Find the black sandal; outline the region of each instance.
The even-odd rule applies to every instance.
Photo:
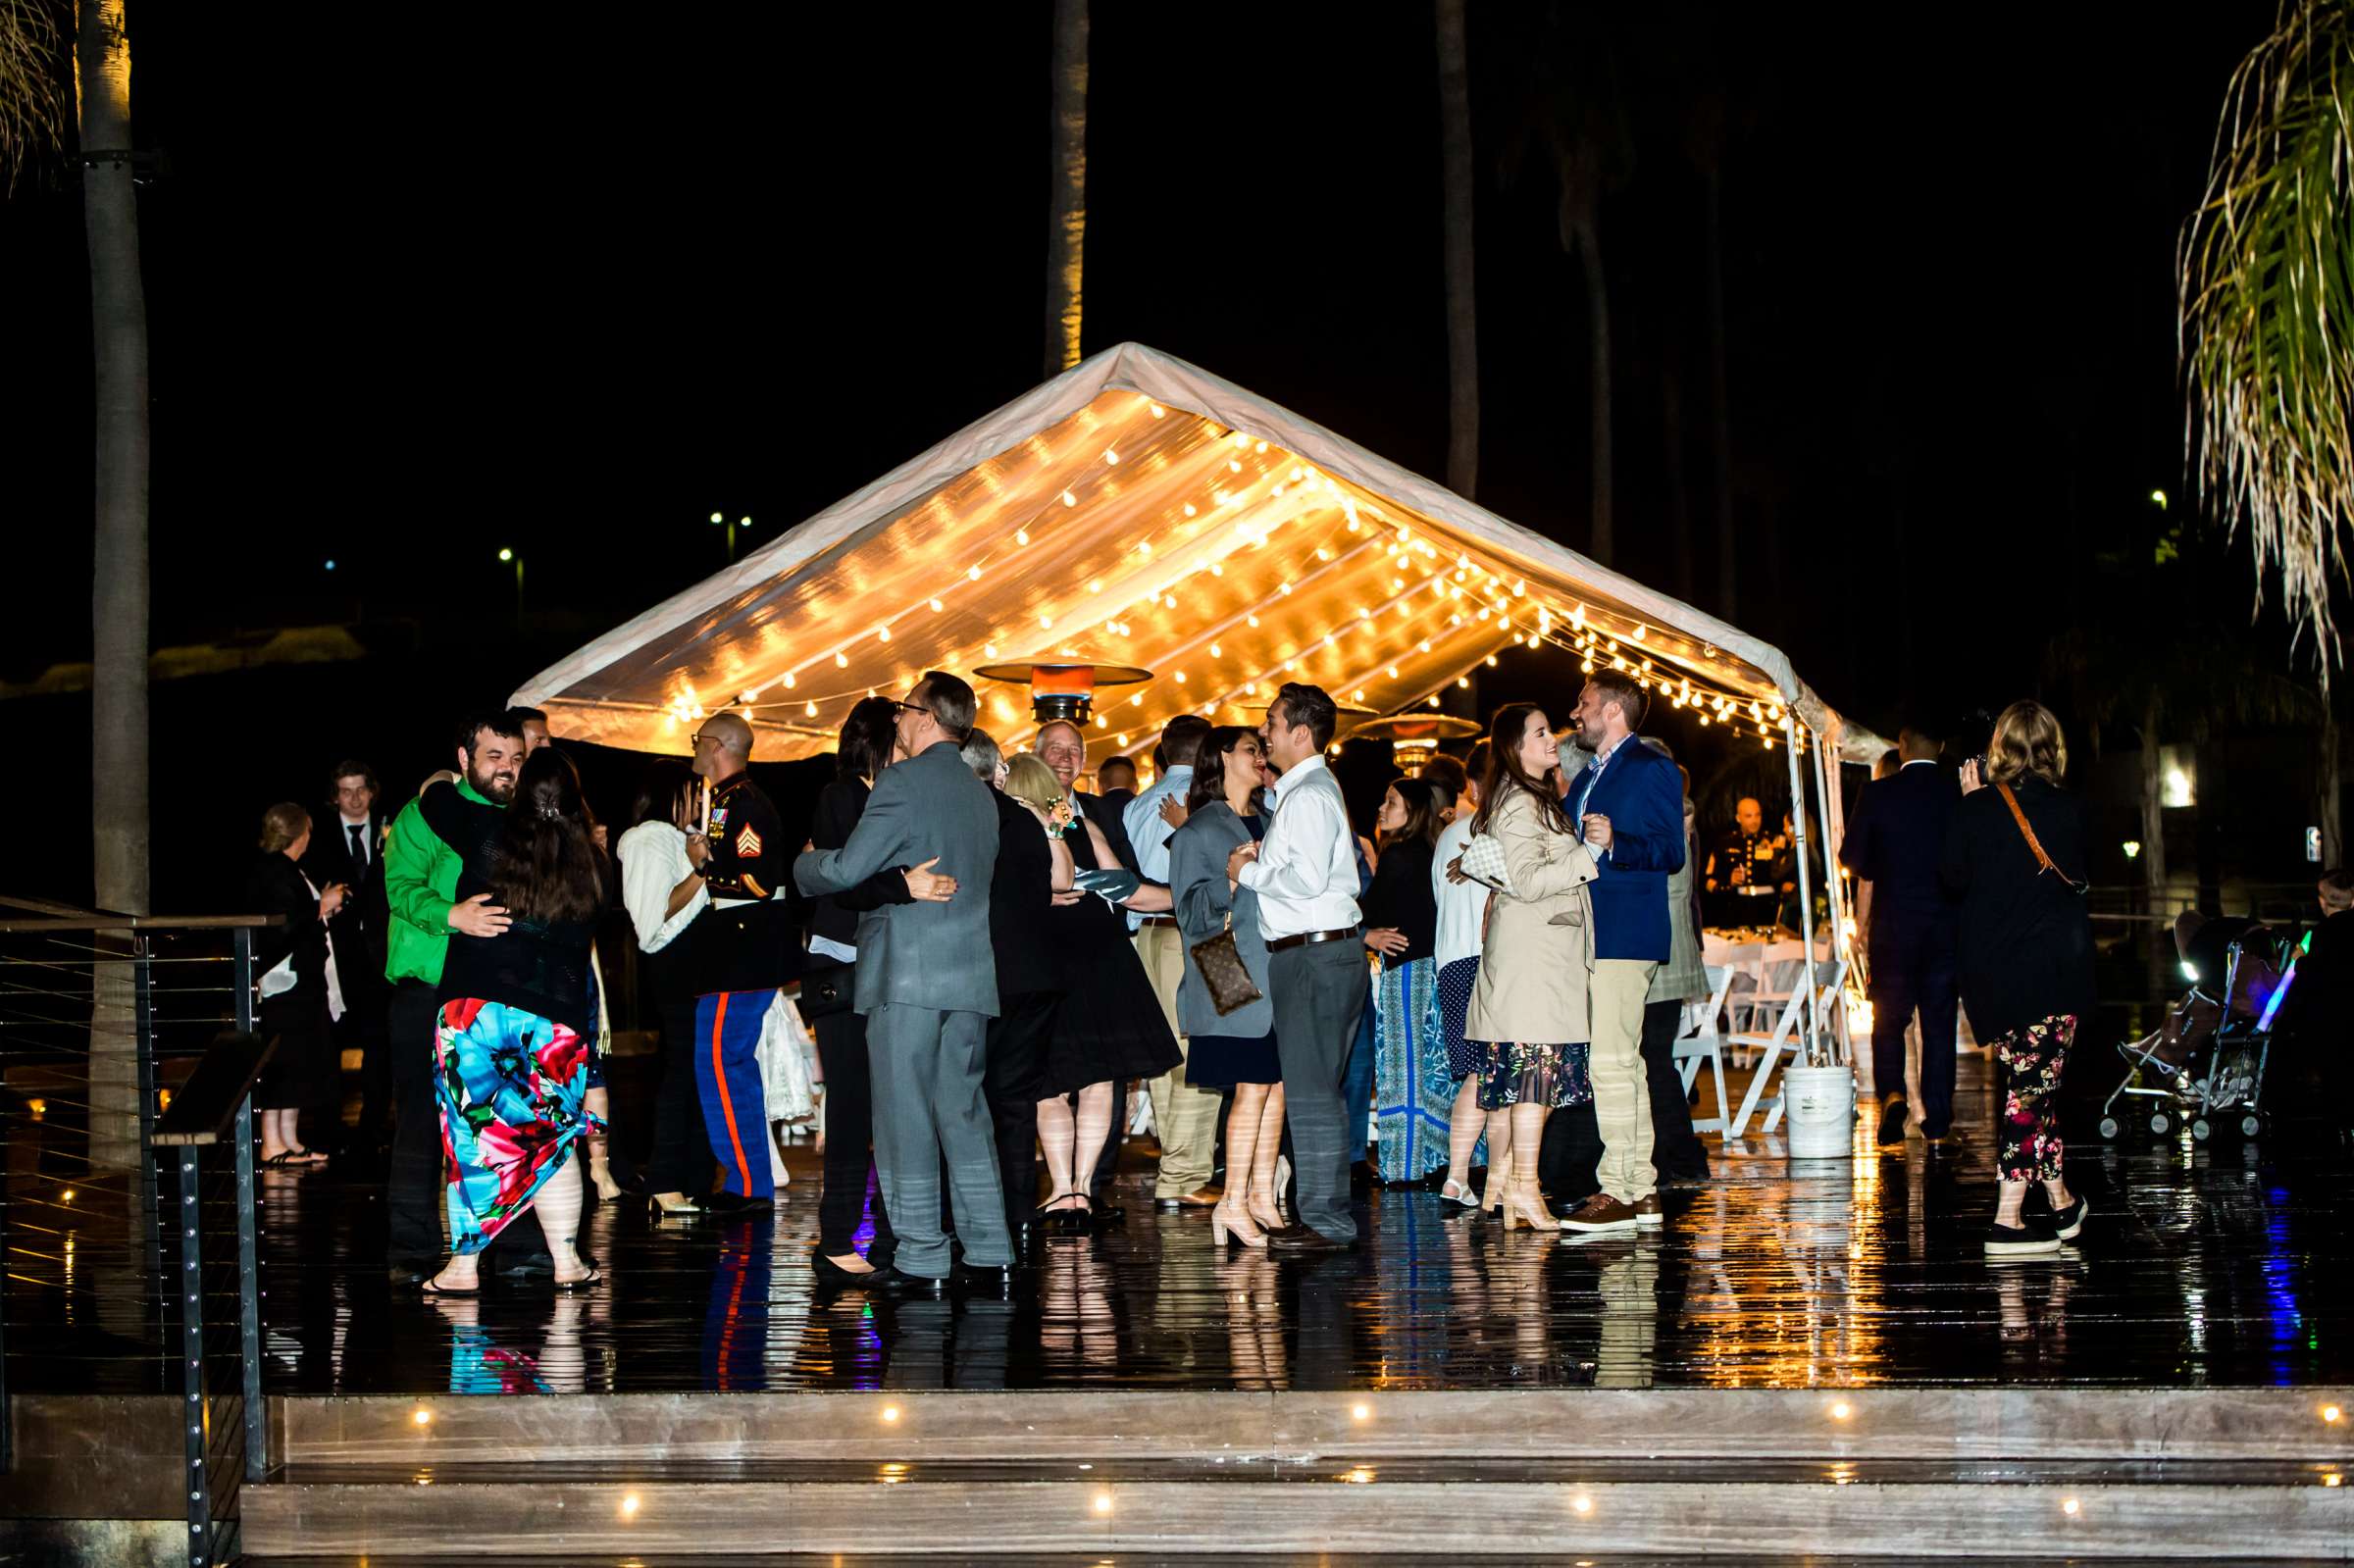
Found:
[[[482,1294],[480,1286],[469,1289],[458,1289],[435,1286],[434,1278],[429,1278],[420,1283],[419,1289],[422,1294],[429,1297],[472,1298]]]
[[[600,1268],[591,1267],[585,1275],[569,1281],[561,1280],[553,1282],[554,1289],[561,1293],[571,1293],[591,1288],[602,1283],[604,1278]]]
[[[301,1153],[289,1149],[273,1156],[266,1157],[259,1162],[265,1168],[281,1169],[309,1168],[311,1162],[303,1158]]]

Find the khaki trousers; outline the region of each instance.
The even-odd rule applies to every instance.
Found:
[[[1189,1042],[1177,1023],[1177,996],[1186,962],[1181,931],[1173,925],[1145,925],[1135,935],[1133,941],[1182,1055],[1179,1065],[1151,1081],[1148,1087],[1161,1151],[1154,1195],[1159,1198],[1181,1197],[1207,1187],[1212,1175],[1220,1094],[1192,1087],[1185,1074]]]
[[[1598,1130],[1604,1148],[1596,1173],[1603,1191],[1631,1205],[1656,1190],[1652,1155],[1654,1138],[1646,1071],[1640,1050],[1648,989],[1657,965],[1643,960],[1597,960],[1590,984],[1591,1026],[1590,1069]]]

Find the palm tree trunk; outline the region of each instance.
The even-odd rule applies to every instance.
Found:
[[[1089,16],[1088,0],[1055,0],[1053,20],[1051,115],[1052,129],[1046,375],[1050,378],[1078,364],[1082,356],[1082,284],[1086,208],[1085,203]]]
[[[1704,171],[1705,218],[1704,253],[1710,350],[1710,414],[1715,460],[1716,548],[1718,563],[1718,617],[1730,622],[1737,617],[1737,541],[1734,517],[1732,460],[1726,377],[1726,336],[1722,268],[1721,177],[1713,166]]]
[[[1474,497],[1479,452],[1479,395],[1474,261],[1474,188],[1464,0],[1435,0],[1443,184],[1443,237],[1450,379],[1450,434],[1447,469],[1448,487],[1466,499]]]
[[[1612,514],[1612,427],[1609,301],[1597,228],[1591,217],[1580,217],[1569,223],[1586,284],[1590,350],[1591,465],[1592,481],[1590,554],[1600,565],[1611,565],[1615,543]]]
[[[2336,869],[2344,866],[2341,809],[2341,788],[2342,767],[2341,740],[2335,717],[2333,698],[2326,692],[2322,697],[2323,721],[2320,741],[2320,764],[2318,817],[2322,837],[2322,861],[2325,869]]]
[[[1693,544],[1685,470],[1685,439],[1680,370],[1672,363],[1663,369],[1661,376],[1663,442],[1666,454],[1667,519],[1673,561],[1672,579],[1677,598],[1691,602],[1694,585]],[[1851,630],[1860,617],[1842,617]],[[1851,561],[1854,552],[1845,553]]]
[[[2161,919],[2151,922],[2148,951],[2152,999],[2162,999],[2174,988],[2175,963],[2170,931],[2162,918],[2170,916],[2167,861],[2163,813],[2163,775],[2159,726],[2160,704],[2154,689],[2145,699],[2141,727],[2140,808],[2145,913]]]
[[[95,903],[104,910],[149,913],[148,531],[149,444],[147,341],[130,156],[129,57],[121,0],[78,0],[77,79],[91,290],[95,374],[95,461],[92,810]]]

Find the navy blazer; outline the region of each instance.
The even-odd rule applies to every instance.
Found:
[[[1940,875],[1945,840],[1962,799],[1957,780],[1935,763],[1908,764],[1889,779],[1868,783],[1861,791],[1840,851],[1840,861],[1859,879],[1872,884],[1873,932],[1882,931],[1882,916],[1894,916],[1885,929],[1953,924],[1960,904],[1945,888]]]
[[[1667,894],[1667,877],[1683,868],[1686,856],[1681,774],[1675,764],[1630,735],[1611,757],[1597,781],[1588,770],[1571,777],[1565,805],[1573,819],[1597,813],[1610,817],[1613,841],[1610,853],[1599,858],[1599,877],[1588,887],[1595,918],[1595,958],[1667,962],[1671,943]]]

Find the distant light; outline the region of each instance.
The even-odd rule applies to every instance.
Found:
[[[2180,963],[2180,969],[2184,979],[2193,983],[2197,982],[2200,977],[2196,966],[2188,962]]]
[[[2125,857],[2129,860],[2137,859],[2143,846],[2139,840],[2126,840],[2121,846]]]
[[[2169,500],[2167,492],[2162,489],[2153,489],[2149,495],[2149,500],[2162,511],[2168,508]]]
[[[747,516],[740,518],[739,527],[743,528],[749,528],[753,521]]]
[[[336,570],[336,561],[331,557],[324,562],[324,571],[333,572]]]
[[[433,1415],[430,1409],[422,1406],[414,1410],[412,1418],[415,1424],[421,1427],[430,1425],[433,1419]]]
[[[498,560],[503,563],[513,561],[513,549],[502,547],[498,552]]]
[[[709,515],[709,522],[713,525],[718,525],[724,523],[724,517],[722,513],[715,512]]]

